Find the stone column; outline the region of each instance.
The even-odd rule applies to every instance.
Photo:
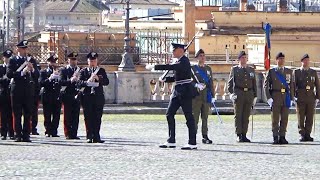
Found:
[[[195,1],[193,0],[185,0],[182,2],[183,10],[183,30],[182,34],[185,38],[189,38],[183,43],[187,44],[195,35],[195,11],[196,13]],[[195,43],[192,43],[188,50],[190,54],[195,54]]]

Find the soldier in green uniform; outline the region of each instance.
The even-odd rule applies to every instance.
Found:
[[[235,125],[237,137],[237,142],[251,142],[246,136],[248,128],[249,120],[251,109],[256,103],[257,98],[257,94],[256,81],[255,72],[254,68],[247,66],[247,59],[245,51],[241,51],[238,56],[239,64],[231,68],[228,84],[228,90],[231,94],[231,99],[234,105],[235,119]]]
[[[215,102],[212,75],[212,71],[210,67],[211,66],[205,65],[206,58],[204,52],[201,48],[196,54],[196,59],[197,57],[198,64],[192,66],[192,78],[195,83],[201,83],[205,85],[203,90],[199,90],[199,95],[192,99],[192,109],[194,118],[196,122],[196,128],[197,130],[199,119],[200,114],[201,112],[202,128],[202,138],[203,136],[202,142],[205,144],[212,144],[212,139],[211,141],[208,137],[208,117],[211,104]]]
[[[318,77],[317,72],[309,67],[310,60],[308,54],[305,54],[301,59],[301,64],[302,64],[301,68],[295,70],[293,75],[294,79],[294,94],[296,102],[296,110],[298,118],[298,127],[300,136],[301,136],[299,140],[303,142],[304,141],[313,141],[313,139],[310,135],[312,130],[313,123],[314,109],[318,102],[320,98],[320,86]]]
[[[285,59],[285,55],[281,52],[277,54],[276,59],[277,67],[270,69],[267,74],[264,84],[264,88],[268,103],[271,108],[272,124],[273,139],[273,144],[289,144],[285,137],[288,121],[289,108],[293,105],[293,94],[294,90],[293,85],[292,70],[284,67]]]

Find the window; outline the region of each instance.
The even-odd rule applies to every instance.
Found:
[[[245,49],[245,45],[243,45],[243,49]]]
[[[234,49],[236,49],[236,45],[234,45]]]
[[[57,18],[60,20],[61,20],[61,17]]]
[[[77,17],[77,20],[80,20],[80,17]]]
[[[52,16],[52,20],[56,19],[54,18],[56,17]]]
[[[65,21],[66,20],[69,18],[65,17]]]

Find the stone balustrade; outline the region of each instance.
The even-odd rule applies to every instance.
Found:
[[[106,103],[115,103],[119,104],[128,103],[139,103],[162,102],[168,102],[173,88],[174,88],[174,83],[165,83],[159,82],[158,78],[164,73],[162,72],[151,72],[145,71],[143,72],[118,72],[108,73],[108,77],[110,81],[108,86],[104,87]],[[215,92],[215,98],[219,101],[230,101],[230,94],[227,89],[227,84],[229,76],[229,73],[214,73],[213,77]],[[257,91],[258,101],[265,101],[265,94],[263,90],[263,85],[264,75],[261,73],[257,73],[256,77],[257,79]]]

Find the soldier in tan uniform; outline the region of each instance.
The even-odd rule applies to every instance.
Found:
[[[267,98],[268,103],[271,108],[272,124],[272,130],[274,139],[273,144],[289,144],[285,137],[288,121],[289,108],[293,105],[293,85],[292,70],[284,67],[285,59],[285,55],[281,52],[277,54],[276,59],[277,67],[269,70],[266,77],[264,84],[265,93]]]
[[[295,70],[293,75],[294,79],[294,94],[296,102],[296,108],[298,119],[298,127],[300,136],[301,136],[299,140],[303,142],[304,141],[313,141],[313,139],[310,135],[312,130],[314,111],[314,109],[320,98],[320,87],[317,72],[309,67],[310,60],[308,54],[305,54],[301,59],[301,64],[302,64],[301,68]]]
[[[238,56],[239,65],[232,67],[228,83],[228,90],[231,94],[231,99],[234,105],[235,119],[235,123],[236,133],[238,138],[238,142],[250,142],[246,135],[248,128],[251,107],[255,105],[257,98],[256,80],[254,68],[247,66],[247,59],[245,51],[241,51]]]
[[[202,127],[202,138],[203,136],[202,142],[205,144],[212,144],[212,139],[211,141],[208,137],[208,117],[211,104],[215,102],[212,75],[212,71],[210,67],[211,66],[205,65],[206,58],[204,52],[201,48],[196,54],[196,59],[197,57],[198,64],[192,66],[192,78],[195,83],[201,83],[205,85],[203,90],[199,90],[199,95],[192,99],[192,105],[193,115],[196,122],[196,129],[198,129],[198,125],[200,113],[201,113]]]

